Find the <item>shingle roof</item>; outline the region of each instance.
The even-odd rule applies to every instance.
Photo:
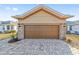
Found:
[[[16,22],[8,21],[0,21],[0,26],[7,25],[16,25]]]
[[[72,21],[66,21],[66,24],[69,25],[74,25],[74,22]]]
[[[67,21],[66,24],[69,25],[79,25],[79,20],[75,21]]]
[[[55,10],[44,5],[39,5],[29,11],[25,12],[25,13],[20,15],[12,16],[13,18],[20,19],[25,17],[41,9],[45,10],[61,18],[67,18],[74,17],[70,15],[66,15],[59,12]]]

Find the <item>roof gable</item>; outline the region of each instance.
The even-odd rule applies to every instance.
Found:
[[[40,11],[41,10],[42,10],[50,14],[62,19],[66,19],[74,16],[66,15],[65,15],[52,9],[46,6],[42,5],[38,5],[38,6],[34,8],[29,11],[24,13],[25,14],[13,16],[11,17],[18,19],[22,19],[32,15]]]

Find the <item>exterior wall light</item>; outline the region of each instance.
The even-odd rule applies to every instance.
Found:
[[[64,23],[63,27],[66,27],[66,24]]]
[[[17,27],[21,27],[20,23],[19,25],[18,23],[19,26]]]

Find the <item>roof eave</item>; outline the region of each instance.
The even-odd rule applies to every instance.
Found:
[[[65,19],[66,19],[74,17],[75,16],[63,16],[58,18]],[[25,17],[22,16],[10,16],[16,19],[21,19]]]
[[[70,15],[63,17],[66,18],[66,19],[74,17],[75,16]]]

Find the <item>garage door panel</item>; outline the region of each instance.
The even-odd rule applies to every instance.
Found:
[[[56,40],[59,36],[59,34],[58,36],[59,32],[58,29],[59,31],[59,26],[55,26],[51,25],[52,26],[48,26],[44,25],[46,26],[42,25],[26,25],[25,28],[25,38],[56,38]]]

